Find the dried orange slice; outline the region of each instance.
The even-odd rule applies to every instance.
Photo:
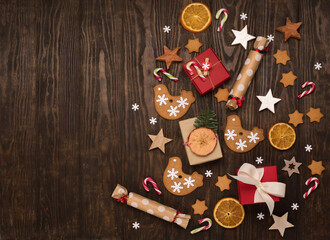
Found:
[[[292,147],[295,142],[296,138],[296,135],[294,129],[289,125],[285,123],[278,123],[274,125],[273,125],[269,131],[268,136],[269,141],[271,145],[275,148],[279,150],[286,150]]]
[[[180,17],[182,26],[187,30],[194,33],[198,33],[203,31],[207,28],[208,28],[211,23],[212,19],[212,17],[211,13],[209,9],[205,4],[201,3],[192,3],[188,5],[187,5],[182,12]]]
[[[204,127],[201,127],[194,129],[189,135],[187,143],[193,153],[200,156],[205,156],[211,153],[215,149],[217,142],[217,137],[215,133],[212,129]]]
[[[234,228],[240,225],[244,219],[245,215],[245,212],[243,207],[239,202],[239,201],[233,198],[222,198],[216,205],[214,209],[213,214],[214,218],[219,225],[225,228]]]

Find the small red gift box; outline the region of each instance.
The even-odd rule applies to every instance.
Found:
[[[257,190],[256,186],[243,183],[239,181],[237,181],[238,189],[239,200],[242,205],[260,203],[265,202],[261,199],[255,198],[256,188]],[[277,175],[277,167],[275,166],[268,166],[263,168],[264,169],[264,173],[261,182],[278,182]],[[279,197],[274,196],[270,195],[275,202],[279,202]],[[262,168],[257,168],[257,170],[262,169]],[[237,169],[236,174],[238,171]]]
[[[230,78],[230,75],[228,71],[222,63],[218,56],[215,53],[211,47],[194,58],[190,61],[183,65],[183,69],[186,73],[200,94],[203,95],[207,93],[220,86]],[[196,62],[202,72],[203,70],[202,65],[205,61],[206,58],[208,58],[211,65],[208,76],[207,75],[204,79],[199,76],[195,67],[191,67],[191,71],[188,70],[186,66],[189,62],[193,61]],[[193,75],[189,74],[192,70]]]

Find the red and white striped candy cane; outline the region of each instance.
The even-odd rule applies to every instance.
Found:
[[[318,178],[314,177],[312,177],[308,179],[307,180],[305,183],[306,187],[307,186],[312,182],[314,181],[315,183],[316,184],[307,191],[307,192],[303,194],[303,198],[306,199],[311,193],[312,192],[318,187],[319,182]]]
[[[156,68],[153,73],[154,77],[159,81],[163,80],[162,79],[158,74],[158,72],[161,72],[167,77],[171,80],[175,81],[176,83],[178,80],[179,79],[175,77],[162,68]]]
[[[153,185],[154,190],[156,191],[158,195],[161,195],[162,193],[158,187],[156,183],[152,178],[148,177],[144,179],[143,184],[144,189],[149,192],[150,190],[147,185],[148,181],[149,182]]]
[[[194,73],[191,68],[191,66],[194,66],[197,72],[198,76],[202,78],[202,80],[205,80],[206,79],[201,70],[199,67],[199,66],[196,62],[192,61],[186,64],[186,68],[191,76],[192,75],[194,74]]]
[[[201,227],[195,229],[191,231],[191,234],[194,234],[199,232],[202,231],[209,230],[207,229],[211,228],[212,224],[212,220],[209,218],[204,218],[202,219],[201,219],[198,221],[199,223],[200,224],[206,221],[208,222],[208,225]]]
[[[219,32],[220,32],[222,28],[228,17],[228,11],[226,9],[222,8],[223,9],[218,10],[216,14],[216,19],[220,19],[219,18],[222,12],[223,14],[224,12],[224,17],[223,17],[219,26],[217,30]]]
[[[314,82],[308,81],[305,82],[305,83],[300,86],[303,88],[304,88],[309,85],[312,87],[308,90],[303,91],[302,93],[298,95],[298,98],[301,98],[305,96],[310,94],[311,93],[315,90],[315,86]]]

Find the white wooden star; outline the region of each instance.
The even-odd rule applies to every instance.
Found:
[[[254,36],[248,34],[247,31],[247,24],[241,31],[233,30],[232,28],[232,32],[233,32],[235,36],[235,40],[232,43],[232,45],[241,44],[246,50],[247,46],[247,42],[255,38]]]
[[[275,98],[273,97],[271,89],[270,89],[267,94],[266,96],[257,96],[257,97],[261,102],[262,103],[259,109],[259,111],[261,111],[265,109],[269,109],[271,112],[275,113],[274,106],[277,103],[282,100],[279,98]]]
[[[268,229],[271,230],[278,230],[283,238],[285,230],[286,228],[290,228],[295,226],[287,221],[288,216],[288,212],[281,217],[275,216],[277,215],[272,215],[272,216],[274,220],[274,224]]]

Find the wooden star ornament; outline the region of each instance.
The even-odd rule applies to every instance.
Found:
[[[199,48],[204,45],[199,41],[199,38],[195,38],[197,39],[188,39],[188,44],[184,46],[186,47],[184,48],[187,48],[189,52],[190,53],[195,52],[199,52]]]
[[[161,61],[162,61],[166,62],[166,66],[168,70],[172,63],[173,62],[180,62],[183,60],[177,54],[178,50],[179,52],[180,47],[175,48],[174,50],[170,50],[167,46],[164,46],[164,53],[163,55],[156,58],[156,60]]]
[[[276,60],[276,64],[279,64],[286,65],[287,61],[291,60],[289,59],[291,58],[287,55],[287,51],[286,50],[282,51],[278,49],[276,53],[276,54],[273,55],[273,56]]]
[[[197,199],[196,200],[195,204],[192,205],[192,207],[194,210],[194,214],[197,214],[202,215],[208,208],[205,204],[205,200],[201,201]]]
[[[225,176],[218,176],[218,181],[215,185],[220,188],[221,191],[228,190],[230,190],[230,182],[231,184],[232,180],[228,179],[227,175],[223,175]]]
[[[229,96],[229,92],[227,88],[223,89],[222,88],[218,88],[218,92],[213,96],[217,98],[217,102],[227,101]]]
[[[283,33],[284,35],[284,42],[285,42],[291,37],[298,39],[301,39],[301,37],[297,30],[301,26],[302,22],[294,23],[292,23],[288,16],[286,19],[286,25],[282,26],[276,28],[276,30]]]
[[[304,114],[299,112],[300,111],[296,110],[294,111],[296,112],[289,114],[289,119],[290,117],[289,123],[293,124],[296,128],[299,124],[303,123],[303,119],[302,119]]]
[[[288,216],[288,212],[283,215],[284,216],[279,217],[273,214],[272,216],[274,221],[274,224],[268,229],[271,230],[278,230],[283,238],[285,230],[286,228],[290,228],[295,226],[294,225],[287,221]]]
[[[294,82],[297,78],[298,77],[294,75],[292,71],[291,71],[287,73],[282,73],[282,79],[280,81],[284,86],[285,87],[290,86],[288,85],[294,86]]]
[[[148,134],[149,137],[152,141],[152,143],[149,149],[150,150],[157,148],[159,148],[164,154],[165,152],[165,144],[173,140],[165,137],[164,137],[163,133],[163,129],[161,129],[157,135],[154,135]]]
[[[308,164],[308,168],[311,170],[311,174],[314,175],[321,175],[322,173],[325,169],[326,168],[322,165],[322,161],[318,161],[312,160],[312,162],[309,166]]]
[[[320,108],[314,108],[310,107],[310,111],[306,114],[310,119],[310,123],[311,122],[317,121],[315,122],[320,122],[320,119],[325,116],[320,112]]]
[[[291,177],[291,176],[293,173],[300,174],[299,169],[298,170],[299,166],[303,163],[297,162],[296,163],[295,157],[291,157],[293,158],[290,160],[285,160],[284,158],[285,166],[281,169],[288,172],[289,177]]]
[[[267,96],[257,96],[257,97],[261,103],[261,105],[259,109],[259,111],[261,111],[265,109],[267,109],[274,113],[275,113],[274,105],[280,101],[282,100],[279,98],[275,98],[273,97],[271,89],[270,89],[266,95]]]

